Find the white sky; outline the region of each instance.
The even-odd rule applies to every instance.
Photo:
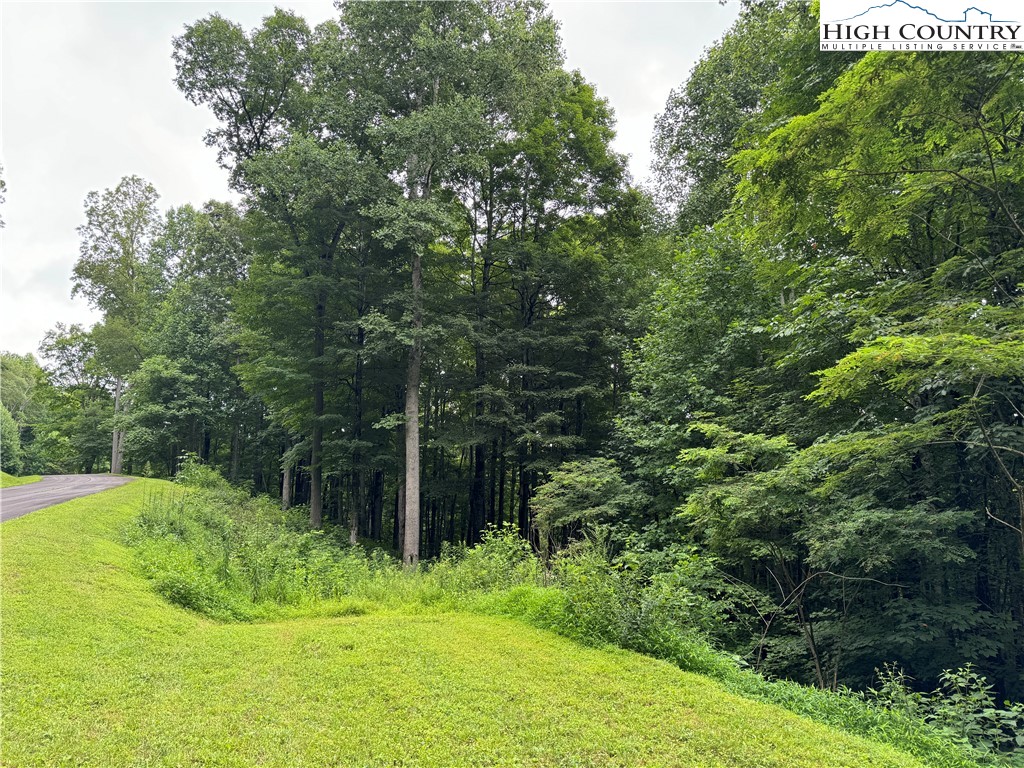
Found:
[[[6,203],[0,212],[7,226],[0,233],[3,284],[0,288],[0,350],[35,353],[44,334],[58,322],[90,324],[99,319],[82,298],[70,299],[70,276],[78,251],[77,226],[84,222],[83,201],[89,191],[111,188],[125,175],[137,174],[152,182],[161,195],[161,208],[229,198],[225,172],[217,166],[214,150],[203,145],[202,136],[215,122],[207,109],[190,105],[172,83],[171,39],[188,23],[216,11],[250,29],[273,10],[273,2],[53,2],[0,0],[0,150],[7,184]],[[671,89],[684,81],[703,49],[719,38],[738,13],[736,2],[722,8],[716,0],[682,0],[665,2],[559,0],[549,3],[560,24],[569,68],[579,68],[614,108],[618,122],[617,150],[630,155],[632,175],[639,181],[647,175],[652,124]],[[336,15],[330,0],[281,0],[275,4],[297,11],[313,24]]]

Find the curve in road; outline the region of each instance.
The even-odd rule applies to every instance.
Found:
[[[0,489],[0,522],[5,522],[37,510],[79,497],[89,495],[130,482],[134,478],[105,475],[55,475],[44,477],[38,482],[8,488]]]

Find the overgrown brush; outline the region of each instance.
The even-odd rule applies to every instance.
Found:
[[[149,498],[127,538],[136,547],[144,573],[153,580],[156,590],[170,601],[219,620],[250,620],[288,614],[288,609],[311,609],[327,602],[348,604],[330,606],[331,611],[361,611],[352,588],[357,585],[367,592],[384,593],[386,589],[373,589],[374,582],[387,578],[394,570],[388,558],[367,555],[362,549],[343,546],[327,532],[304,530],[300,517],[282,511],[267,497],[252,497],[232,487],[207,468],[189,462],[179,477],[182,490]]]
[[[1002,753],[980,751],[891,702],[846,691],[823,691],[784,681],[770,681],[744,668],[737,658],[713,648],[707,640],[709,623],[720,619],[720,612],[696,587],[702,573],[696,559],[679,558],[671,569],[650,571],[628,559],[613,561],[599,537],[576,543],[543,563],[513,529],[490,530],[477,548],[448,547],[436,562],[410,571],[385,552],[348,545],[347,532],[309,531],[302,508],[283,513],[271,500],[234,489],[211,470],[191,460],[178,476],[179,491],[149,498],[127,537],[138,553],[142,569],[165,599],[220,621],[248,621],[302,615],[340,615],[385,610],[406,612],[463,610],[513,618],[592,646],[617,646],[669,661],[685,670],[710,676],[738,695],[771,703],[844,731],[892,744],[937,766],[1018,765]]]
[[[986,764],[1024,767],[1024,703],[1004,701],[999,707],[990,684],[971,664],[955,670],[946,670],[940,676],[940,687],[930,692],[914,691],[911,680],[896,664],[889,664],[878,672],[879,686],[861,694],[866,699],[917,721],[923,720],[950,740],[980,750]]]
[[[254,620],[306,613],[331,613],[389,609],[416,610],[467,610],[516,618],[592,646],[613,645],[665,659],[691,671],[720,675],[737,666],[733,659],[713,649],[701,636],[710,614],[706,601],[687,587],[685,571],[650,574],[621,563],[613,565],[600,539],[580,542],[553,557],[547,568],[513,529],[490,530],[477,548],[447,547],[436,563],[408,572],[385,552],[350,545],[332,531],[309,531],[301,509],[283,513],[268,497],[253,497],[232,487],[212,470],[195,461],[187,461],[177,479],[181,491],[148,499],[129,537],[138,552],[143,569],[165,599],[218,620]]]

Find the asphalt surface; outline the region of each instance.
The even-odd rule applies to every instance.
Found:
[[[83,496],[92,494],[130,482],[134,478],[105,475],[55,475],[43,477],[40,481],[24,485],[0,489],[0,522],[5,522],[37,510]]]

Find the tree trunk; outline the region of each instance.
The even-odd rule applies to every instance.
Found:
[[[318,529],[322,527],[323,502],[322,447],[322,424],[317,417],[312,429],[312,440],[310,468],[310,528]],[[314,391],[314,414],[318,411],[322,416],[323,406],[323,392],[321,386],[318,391]]]
[[[496,502],[497,462],[498,440],[491,440],[490,455],[489,484],[487,496],[486,521],[488,525],[494,525],[496,522],[496,515],[495,508]]]
[[[421,374],[423,313],[422,306],[422,252],[419,245],[413,245],[411,277],[412,293],[412,344],[410,349],[406,382],[405,413],[405,451],[406,455],[405,478],[405,503],[403,549],[403,564],[410,569],[418,564],[420,544],[420,489],[419,390]],[[415,183],[411,184],[408,193],[410,202],[419,198],[428,198],[430,193],[430,172],[428,170],[422,188],[418,190]],[[411,156],[407,164],[409,171],[416,166],[416,156]],[[435,101],[439,82],[435,78]]]
[[[236,422],[233,429],[231,448],[231,460],[230,465],[229,478],[232,483],[237,482],[239,474],[240,460],[240,431],[239,426]]]
[[[467,544],[472,545],[480,541],[482,531],[487,521],[486,482],[486,470],[488,457],[487,444],[483,433],[484,428],[485,398],[483,391],[487,381],[486,360],[482,342],[478,337],[475,350],[475,384],[477,391],[475,399],[474,425],[476,433],[475,439],[479,441],[474,447],[473,466],[474,471],[470,496],[470,520],[467,539]],[[481,283],[481,290],[477,300],[477,334],[482,335],[485,330],[485,324],[489,311],[490,277],[491,266],[490,243],[493,236],[493,226],[489,207],[487,229],[487,245],[482,254]]]
[[[285,462],[282,471],[282,475],[281,506],[283,510],[287,510],[291,507],[292,501],[292,463],[290,460]]]
[[[366,517],[365,470],[360,446],[363,438],[363,367],[362,350],[365,339],[365,329],[360,325],[357,331],[357,348],[353,386],[355,403],[353,438],[356,446],[353,455],[351,478],[352,488],[352,500],[349,513],[349,543],[355,546],[358,538],[360,519]],[[360,303],[359,311],[361,317],[363,310],[362,303]]]
[[[467,533],[467,546],[479,543],[486,520],[486,484],[487,444],[482,435],[485,406],[482,390],[486,382],[486,362],[479,344],[476,353],[476,369],[475,376],[478,393],[476,397],[474,417],[477,443],[473,448],[473,478],[471,484],[469,512],[469,523]]]
[[[518,518],[518,525],[520,536],[529,539],[531,534],[529,515],[530,483],[530,471],[526,465],[526,458],[525,449],[522,450],[519,466]]]
[[[503,527],[505,522],[506,492],[506,463],[505,430],[503,429],[501,438],[500,457],[497,473],[498,483],[498,497],[496,515],[496,524],[499,528]]]
[[[363,484],[363,472],[361,468],[357,468],[352,471],[350,481],[352,485],[349,503],[349,541],[350,545],[356,545],[358,542],[359,524],[360,515],[365,505],[365,494]]]
[[[323,520],[323,487],[322,454],[324,399],[323,360],[325,341],[324,323],[326,312],[326,298],[322,288],[317,299],[313,344],[313,414],[310,472],[311,485],[310,490],[310,526],[315,529],[321,528]]]
[[[111,474],[119,474],[122,472],[123,460],[123,446],[124,432],[118,428],[117,419],[121,412],[121,400],[123,383],[121,379],[117,379],[115,383],[114,419],[115,421],[112,437]]]
[[[414,337],[409,356],[406,386],[405,411],[405,448],[406,456],[405,479],[405,504],[403,550],[403,562],[408,567],[414,567],[418,564],[420,541],[420,473],[419,438],[419,393],[422,351],[420,332],[423,323],[421,303],[422,283],[422,267],[421,256],[418,250],[414,253],[412,266],[413,308],[413,333]]]
[[[400,483],[396,492],[396,498],[393,542],[396,550],[404,544],[405,510],[405,490],[404,483]]]
[[[384,474],[381,469],[374,470],[371,485],[371,493],[368,536],[375,541],[381,541],[384,482]]]
[[[485,443],[480,442],[473,448],[473,479],[471,485],[469,523],[467,533],[467,545],[471,546],[480,542],[482,532],[486,522],[486,475],[487,453]]]

